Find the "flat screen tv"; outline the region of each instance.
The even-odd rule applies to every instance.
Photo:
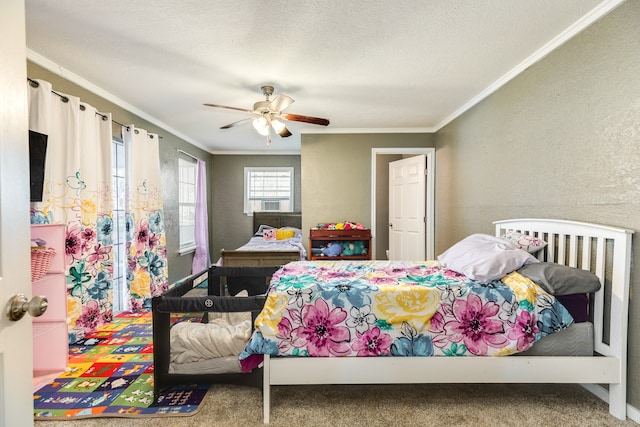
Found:
[[[45,166],[47,145],[48,135],[29,130],[29,153],[30,175],[30,202],[41,202],[43,198],[43,189],[45,173]]]

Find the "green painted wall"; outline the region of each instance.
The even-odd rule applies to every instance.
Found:
[[[398,148],[435,147],[435,138],[433,134],[417,133],[399,134],[302,134],[301,148],[303,233],[308,237],[308,229],[320,223],[347,221],[359,222],[369,228],[371,227],[371,157],[373,148]]]

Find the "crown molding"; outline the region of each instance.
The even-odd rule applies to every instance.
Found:
[[[610,0],[600,4],[574,23],[511,70],[505,74],[467,102],[438,124],[435,128],[436,132],[506,84],[532,65],[539,61],[560,46],[588,27],[603,16],[627,0]]]

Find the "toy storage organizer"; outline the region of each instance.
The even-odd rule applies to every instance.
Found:
[[[64,253],[65,229],[63,225],[31,225],[31,239],[40,239],[46,241],[46,247],[56,252],[51,259],[47,261],[47,267],[44,276],[40,273],[35,275],[32,284],[32,296],[43,295],[48,299],[48,308],[41,316],[32,318],[33,326],[33,369],[35,375],[52,372],[63,371],[67,368],[68,352],[66,281],[64,271]]]
[[[360,230],[356,229],[348,230],[318,229],[312,228],[310,231],[310,247],[309,260],[371,260],[371,231],[368,229]],[[332,243],[340,243],[342,244],[350,242],[361,242],[365,249],[366,253],[361,254],[347,255],[341,254],[337,256],[326,256],[322,254],[321,249]]]

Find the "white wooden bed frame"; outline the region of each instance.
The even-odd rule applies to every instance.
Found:
[[[497,236],[509,229],[543,238],[549,245],[538,255],[541,260],[594,271],[604,285],[593,297],[594,348],[597,353],[592,357],[552,356],[468,357],[369,357],[361,358],[271,357],[264,355],[263,403],[264,423],[270,423],[270,385],[349,384],[452,383],[579,383],[609,404],[609,412],[618,419],[626,419],[627,335],[631,241],[633,231],[614,227],[571,221],[548,219],[515,219],[494,222]],[[607,304],[610,308],[609,322],[604,319]],[[610,300],[605,302],[605,286],[609,290]],[[603,341],[608,331],[609,343]],[[599,384],[609,384],[608,391]]]

